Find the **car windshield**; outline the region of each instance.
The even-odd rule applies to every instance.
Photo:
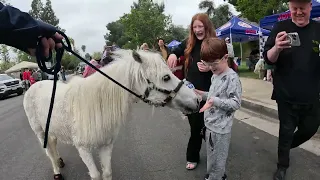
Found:
[[[0,75],[0,81],[10,80],[13,79],[13,78],[7,75]]]

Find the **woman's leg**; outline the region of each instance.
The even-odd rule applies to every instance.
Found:
[[[188,115],[188,120],[190,125],[191,131],[191,135],[188,143],[187,152],[187,161],[189,162],[193,162],[198,163],[199,161],[199,153],[201,149],[202,141],[201,130],[204,125],[204,117],[203,113],[196,113]]]

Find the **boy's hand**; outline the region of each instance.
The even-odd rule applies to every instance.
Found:
[[[210,108],[213,106],[213,99],[209,99],[206,103],[200,110],[199,112],[201,113]]]

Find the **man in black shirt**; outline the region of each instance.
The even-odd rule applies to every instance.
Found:
[[[280,122],[278,149],[278,168],[274,176],[274,180],[285,180],[286,170],[289,166],[289,157],[290,149],[297,147],[310,139],[316,133],[320,123],[319,88],[319,79],[320,59],[319,49],[320,37],[320,24],[310,19],[310,15],[312,7],[311,0],[289,0],[289,8],[292,19],[287,20],[277,23],[273,29],[265,45],[265,49],[264,56],[266,63],[275,66],[273,81],[274,85],[273,96],[278,105],[278,114]],[[301,43],[295,45],[290,43],[288,33],[297,32]],[[298,129],[295,133],[296,127]]]

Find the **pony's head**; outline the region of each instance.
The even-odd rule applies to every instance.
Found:
[[[131,60],[136,65],[130,66],[137,70],[129,70],[132,78],[131,83],[132,83],[131,87],[137,94],[142,95],[145,101],[151,104],[156,105],[165,105],[172,108],[178,109],[185,113],[189,113],[194,112],[198,110],[199,104],[198,98],[194,91],[186,86],[183,82],[176,77],[171,71],[160,54],[155,52],[138,50],[139,51],[131,51]]]

